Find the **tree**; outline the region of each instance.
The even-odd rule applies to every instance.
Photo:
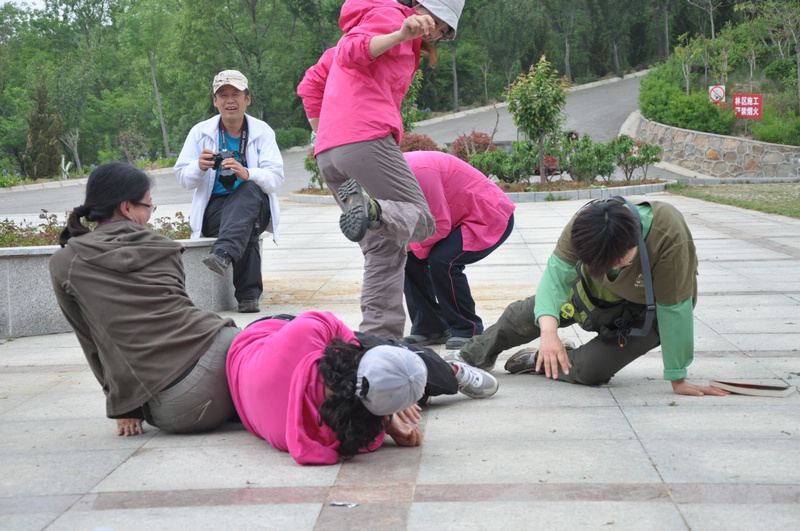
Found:
[[[539,169],[545,168],[544,157],[545,140],[549,135],[558,136],[566,119],[564,109],[569,88],[569,84],[565,77],[559,77],[546,58],[542,56],[537,64],[532,66],[528,74],[521,74],[507,91],[508,107],[516,125],[522,129],[529,139],[537,142],[539,150]],[[540,171],[543,181],[547,180],[546,171]]]
[[[501,69],[506,78],[507,86],[510,86],[515,75],[519,70],[519,61],[527,46],[533,37],[533,29],[540,14],[539,9],[533,8],[527,0],[507,0],[491,2],[481,11],[476,33],[484,40],[490,62]]]
[[[171,0],[137,0],[131,2],[121,22],[124,41],[132,51],[137,52],[146,58],[148,63],[152,82],[158,117],[163,140],[165,157],[169,157],[170,149],[166,123],[164,115],[156,72],[156,67],[160,58],[160,43],[169,35],[177,5]]]
[[[715,38],[714,11],[726,2],[723,0],[685,0],[690,4],[708,13],[711,25],[711,39],[714,40]]]
[[[570,57],[572,46],[572,38],[575,30],[576,18],[576,13],[581,2],[578,0],[569,0],[565,2],[558,0],[549,0],[546,4],[547,8],[548,18],[551,20],[555,30],[563,40],[564,52],[565,74],[568,81],[572,83],[573,79],[570,62]]]
[[[774,28],[777,33],[791,36],[795,46],[795,50],[796,70],[800,81],[800,3],[796,0],[761,0],[745,2],[737,6],[736,9],[745,9],[763,17],[769,27]],[[798,102],[800,102],[800,82],[798,82]]]
[[[60,120],[50,107],[48,102],[46,81],[43,76],[38,83],[36,94],[36,105],[33,111],[28,115],[27,120],[29,131],[24,158],[24,171],[31,178],[52,177],[58,175],[60,158],[59,140],[62,126]]]

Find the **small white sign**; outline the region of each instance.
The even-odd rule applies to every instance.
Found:
[[[726,101],[726,93],[724,85],[719,85],[715,86],[709,86],[709,97],[712,103],[718,103]]]

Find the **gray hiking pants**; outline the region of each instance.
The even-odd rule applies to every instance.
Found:
[[[176,384],[160,392],[146,403],[147,422],[166,431],[174,433],[194,433],[212,430],[230,418],[235,411],[228,384],[226,369],[227,356],[230,345],[241,330],[232,326],[225,326],[217,333],[211,347],[200,357],[192,371]]]
[[[592,385],[606,383],[621,369],[660,344],[660,338],[655,320],[653,326],[648,334],[643,337],[628,336],[624,348],[615,341],[603,341],[597,336],[585,344],[574,349],[567,349],[567,354],[572,365],[568,375],[562,372],[560,365],[558,379],[575,384]],[[462,355],[468,363],[478,366],[483,366],[494,363],[500,353],[508,349],[525,344],[539,338],[541,332],[534,319],[535,296],[517,301],[507,307],[497,322],[485,330],[482,335],[476,336],[467,341],[461,350]],[[576,324],[574,320],[562,318],[558,328],[563,328]]]
[[[435,222],[423,193],[392,135],[384,138],[339,146],[317,154],[317,161],[326,183],[342,209],[344,207],[338,197],[338,189],[348,179],[355,179],[381,207],[381,227],[369,230],[360,244],[365,260],[361,299],[362,320],[359,331],[393,339],[403,339],[405,324],[405,313],[403,305],[404,270],[407,257],[406,245],[410,242],[422,242],[435,233]]]

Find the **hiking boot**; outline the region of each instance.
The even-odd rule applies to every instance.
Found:
[[[243,300],[238,303],[238,313],[256,313],[260,312],[259,304],[257,300]]]
[[[356,242],[361,241],[364,237],[368,228],[376,228],[380,226],[380,205],[366,193],[358,182],[353,179],[349,179],[343,183],[338,192],[338,196],[343,203],[345,210],[340,216],[339,226],[342,232],[349,240]]]
[[[468,337],[452,337],[446,341],[445,348],[448,350],[454,350],[459,351],[470,338]]]
[[[419,346],[436,345],[446,343],[450,338],[450,333],[449,329],[444,331],[426,335],[420,334],[415,334],[404,337],[402,341],[410,345]]]
[[[203,264],[207,266],[212,271],[222,276],[226,276],[226,271],[233,261],[230,256],[223,252],[222,254],[212,253],[210,254],[202,260]]]
[[[456,376],[460,392],[471,398],[486,398],[495,394],[499,388],[499,384],[495,377],[487,372],[458,361],[451,361],[450,364],[458,369]]]
[[[544,374],[544,371],[536,371],[536,366],[538,355],[538,348],[524,348],[512,355],[506,362],[504,367],[506,371],[512,374],[527,374],[531,373],[540,374]],[[571,350],[575,348],[573,342],[567,338],[561,341],[565,348]]]

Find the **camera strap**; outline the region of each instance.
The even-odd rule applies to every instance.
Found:
[[[239,149],[238,151],[240,160],[239,162],[244,166],[246,166],[246,154],[248,130],[248,123],[246,117],[243,117],[243,122],[240,135],[239,144]],[[222,132],[222,149],[226,149],[226,137],[227,133],[225,129],[224,124],[220,116],[219,127]]]

